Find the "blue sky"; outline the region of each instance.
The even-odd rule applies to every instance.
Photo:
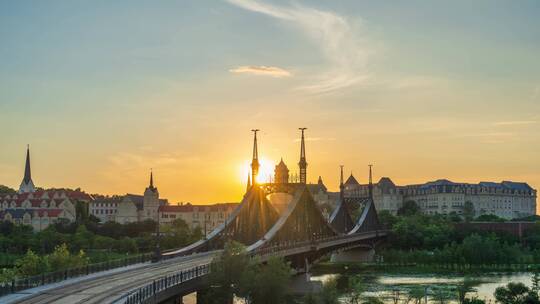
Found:
[[[309,127],[312,181],[320,174],[334,187],[340,163],[362,175],[368,163],[375,162],[377,174],[389,176],[399,183],[418,182],[441,177],[464,181],[514,179],[540,185],[539,135],[540,105],[540,1],[266,1],[232,0],[228,1],[0,1],[0,123],[5,147],[0,155],[0,182],[16,188],[21,178],[25,144],[31,143],[35,165],[36,185],[81,187],[91,192],[115,193],[134,192],[143,189],[149,167],[156,167],[156,175],[162,177],[162,193],[174,200],[208,201],[235,200],[243,189],[242,165],[249,156],[249,130],[254,127],[263,128],[262,141],[269,161],[283,156],[292,167],[297,160],[296,128],[301,124]],[[209,183],[213,185],[213,191],[202,191]]]

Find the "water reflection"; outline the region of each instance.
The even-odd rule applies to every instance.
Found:
[[[421,288],[425,290],[428,295],[432,295],[436,289],[453,290],[464,281],[465,277],[460,275],[420,274],[415,275],[405,274],[361,273],[359,274],[344,275],[334,274],[324,274],[312,276],[311,280],[324,282],[344,276],[359,276],[363,278],[365,289],[362,295],[367,297],[372,296],[378,297],[386,303],[393,304],[396,293],[400,295],[400,303],[406,302],[407,294],[410,290]],[[510,274],[502,273],[485,273],[487,274],[469,276],[467,277],[475,282],[474,286],[476,291],[468,294],[468,297],[477,297],[486,301],[486,303],[495,302],[493,295],[496,288],[505,285],[510,282],[520,282],[530,287],[532,284],[531,279],[532,273],[514,273]],[[428,302],[439,302],[429,296],[428,296]],[[341,298],[344,300],[348,297],[344,293]],[[456,300],[450,300],[446,302],[456,302]]]

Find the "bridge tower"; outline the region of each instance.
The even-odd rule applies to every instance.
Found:
[[[257,135],[257,132],[261,130],[257,129],[253,129],[251,130],[254,134],[253,153],[251,165],[252,171],[251,177],[252,181],[252,185],[256,185],[258,181],[257,182],[257,177],[259,170],[260,165],[258,159]]]
[[[369,197],[372,201],[373,199],[373,190],[372,173],[372,164],[369,164],[369,183],[368,187],[369,193]]]
[[[246,192],[250,190],[249,189],[251,188],[251,173],[248,173],[247,182]]]
[[[307,180],[307,164],[305,152],[305,145],[304,132],[307,128],[303,127],[298,129],[301,130],[301,144],[300,159],[299,163],[300,175],[300,183],[302,184],[306,184]]]
[[[344,166],[342,165],[340,165],[340,187],[339,185],[340,191],[340,198],[343,199],[344,195],[344,179],[343,170]]]

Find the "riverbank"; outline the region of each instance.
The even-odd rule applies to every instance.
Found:
[[[506,268],[512,271],[480,269],[473,271],[464,272],[447,269],[432,269],[416,267],[412,265],[397,267],[393,265],[340,263],[321,263],[312,268],[312,274],[310,280],[324,283],[335,281],[340,301],[347,303],[350,299],[350,283],[356,281],[361,282],[359,288],[362,298],[366,299],[374,297],[386,304],[393,304],[397,301],[406,303],[416,296],[420,296],[427,299],[429,303],[441,303],[439,298],[443,293],[446,298],[444,303],[457,303],[458,291],[467,282],[473,288],[468,294],[468,298],[477,298],[483,300],[487,303],[495,301],[494,294],[496,288],[504,286],[509,282],[516,282],[531,286],[533,272],[516,271],[516,268]]]
[[[459,264],[419,264],[415,263],[403,264],[379,263],[347,263],[321,262],[311,267],[312,274],[335,272],[344,273],[373,272],[420,274],[423,273],[446,274],[480,274],[494,272],[514,273],[519,272],[530,272],[540,270],[540,264],[499,264],[481,265]]]

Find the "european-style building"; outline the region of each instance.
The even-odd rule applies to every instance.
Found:
[[[25,168],[24,176],[19,189],[18,193],[6,194],[0,194],[0,220],[9,221],[16,224],[29,225],[36,231],[41,231],[56,221],[61,220],[74,221],[77,217],[75,204],[79,201],[86,203],[92,202],[93,197],[81,191],[62,189],[37,190],[32,181],[30,163],[30,155],[29,148],[27,148]]]
[[[167,199],[160,199],[158,189],[154,186],[152,172],[150,175],[150,185],[144,190],[144,195],[126,194],[123,198],[120,203],[117,204],[117,210],[115,218],[116,221],[122,224],[126,223],[143,221],[149,219],[156,221],[158,221],[158,210],[160,206],[168,205]]]
[[[536,214],[536,205],[537,191],[531,187],[527,183],[506,181],[498,183],[492,182],[481,182],[477,184],[465,183],[458,183],[443,179],[422,184],[401,186],[397,186],[386,176],[373,185],[373,197],[377,210],[387,210],[395,215],[405,201],[415,201],[423,212],[427,214],[462,214],[466,202],[471,202],[474,208],[475,216],[490,214],[507,219],[520,218]],[[345,184],[345,195],[351,197],[366,197],[370,190],[367,184],[361,184],[351,175]]]
[[[191,229],[200,228],[202,232],[207,234],[223,223],[238,205],[238,203],[220,203],[209,205],[193,205],[189,203],[184,204],[172,205],[163,205],[159,207],[159,214],[160,216],[159,221],[160,225],[165,224],[169,224],[178,219],[184,220]]]

